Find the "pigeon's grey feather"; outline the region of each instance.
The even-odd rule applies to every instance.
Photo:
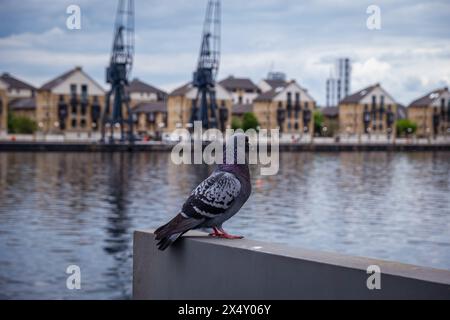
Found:
[[[238,165],[236,144],[231,144],[234,148],[234,159],[218,166],[214,172],[194,189],[189,197],[184,204],[180,213],[176,216],[168,223],[158,228],[155,232],[158,248],[164,250],[186,232],[192,229],[211,227],[221,227],[223,223],[237,213],[250,196],[251,190],[250,175],[249,173],[248,162]],[[245,144],[238,147],[245,146],[246,151],[248,146],[248,140],[245,140]],[[235,135],[231,138],[236,142],[239,135]]]
[[[183,206],[182,212],[185,216],[199,219],[200,218],[213,218],[220,214],[224,214],[233,204],[240,192],[241,188],[241,183],[232,173],[217,171],[195,188]]]

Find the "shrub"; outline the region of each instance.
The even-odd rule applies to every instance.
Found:
[[[9,115],[8,113],[8,131],[9,133],[18,134],[33,134],[37,129],[37,123],[33,120],[28,117],[24,116],[16,116],[10,113]]]
[[[242,128],[245,132],[246,131],[249,129],[254,129],[256,130],[259,124],[257,119],[253,112],[249,112],[244,114],[242,122]]]
[[[314,132],[320,135],[321,133],[324,122],[324,117],[323,113],[319,110],[315,110],[313,114],[314,130]]]
[[[417,128],[417,124],[414,122],[408,119],[401,119],[396,122],[397,135],[399,136],[403,136],[416,133]]]
[[[234,130],[241,129],[242,127],[242,122],[239,118],[235,117],[233,117],[231,123],[231,128]]]

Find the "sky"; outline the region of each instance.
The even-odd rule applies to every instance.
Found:
[[[352,62],[352,92],[378,82],[400,103],[407,105],[414,99],[430,91],[450,84],[450,0],[418,1],[412,0],[382,1],[312,0],[308,1],[290,0],[222,0],[221,58],[219,80],[228,76],[249,77],[256,83],[265,77],[269,71],[281,71],[307,89],[320,105],[325,104],[325,82],[331,71],[335,60],[340,57],[350,57]],[[105,68],[109,60],[117,0],[21,0],[0,0],[0,72],[8,72],[38,87],[67,70],[79,65],[105,88]],[[136,50],[132,76],[169,91],[191,80],[199,50],[206,0],[135,0]],[[73,3],[81,8],[81,30],[69,30],[66,26],[67,15],[66,8]],[[378,5],[381,13],[381,29],[369,30],[365,23],[370,15],[366,11],[370,5]]]

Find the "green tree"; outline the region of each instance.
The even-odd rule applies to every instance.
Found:
[[[256,130],[259,124],[257,119],[253,112],[249,112],[244,114],[242,122],[242,128],[245,132],[246,131],[249,129],[254,129]]]
[[[24,116],[16,116],[9,112],[8,117],[8,130],[10,133],[17,134],[33,134],[37,129],[37,123],[33,120],[28,117]]]
[[[324,117],[323,113],[319,110],[315,110],[313,114],[314,128],[314,132],[320,135],[321,133],[324,122]]]
[[[417,124],[414,122],[408,119],[401,119],[396,122],[397,135],[399,136],[403,136],[413,134],[416,132],[417,128]]]
[[[235,117],[233,117],[231,123],[231,127],[233,130],[242,129],[242,122],[239,118]]]

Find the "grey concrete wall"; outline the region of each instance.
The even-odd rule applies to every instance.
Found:
[[[134,235],[133,279],[133,299],[140,299],[368,299],[450,299],[450,271],[433,269],[387,261],[320,252],[271,244],[244,239],[238,240],[215,239],[198,232],[190,232],[174,245],[161,253],[157,248],[152,231],[136,231]],[[378,265],[381,270],[381,290],[368,290],[366,283],[368,278],[367,269],[368,265]]]

